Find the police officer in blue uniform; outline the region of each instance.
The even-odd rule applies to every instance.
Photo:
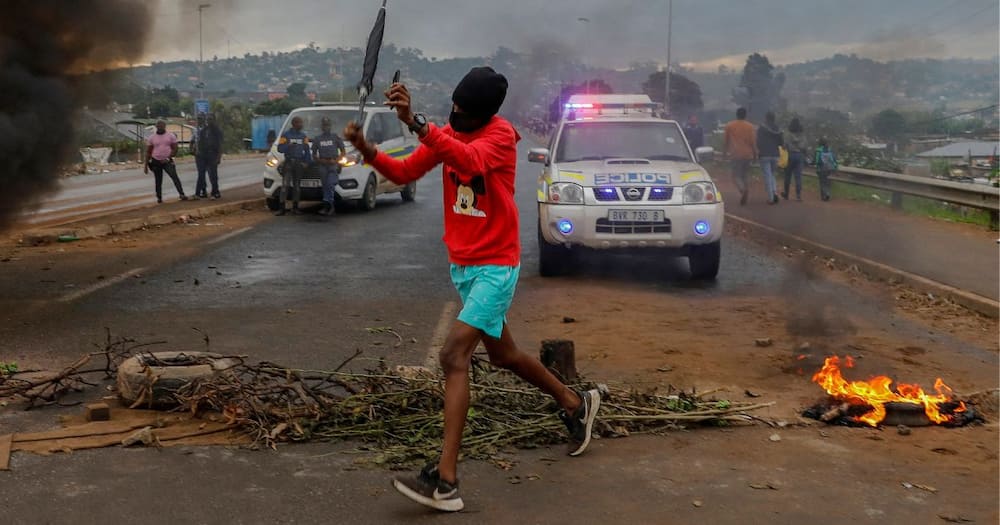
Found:
[[[279,208],[274,215],[285,215],[288,195],[289,185],[294,185],[292,213],[296,215],[300,214],[299,204],[301,195],[301,180],[311,161],[310,141],[303,129],[303,122],[300,116],[292,117],[291,128],[282,134],[279,140],[277,151],[285,155],[280,171],[282,175],[282,186],[280,190]]]
[[[312,143],[312,156],[322,177],[324,206],[318,213],[325,216],[333,215],[334,211],[335,188],[339,180],[339,175],[341,171],[339,160],[347,151],[341,138],[332,131],[332,123],[330,117],[323,117],[321,121],[322,134],[315,138]]]

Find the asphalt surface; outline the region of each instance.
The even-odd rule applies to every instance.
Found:
[[[467,512],[451,517],[429,513],[393,493],[385,471],[356,466],[349,445],[321,444],[282,447],[276,452],[254,452],[214,448],[151,450],[94,450],[47,458],[16,453],[9,473],[0,473],[0,504],[7,523],[391,523],[706,523],[838,523],[886,519],[895,523],[926,519],[926,507],[892,501],[892,490],[863,483],[842,488],[847,498],[824,501],[825,476],[858,476],[904,468],[889,455],[829,464],[828,455],[851,456],[850,450],[819,449],[807,464],[789,464],[775,447],[752,458],[729,453],[704,436],[679,433],[663,438],[649,437],[599,442],[581,459],[568,459],[556,448],[521,453],[521,466],[507,474],[479,461],[461,465]],[[6,327],[0,328],[9,352],[24,361],[40,353],[55,362],[72,359],[104,337],[104,328],[141,340],[168,340],[167,348],[204,348],[207,333],[211,351],[248,354],[254,359],[320,369],[335,366],[361,347],[367,359],[385,358],[390,363],[421,364],[434,357],[433,332],[457,299],[449,281],[442,232],[441,182],[437,170],[418,184],[417,201],[403,204],[397,195],[381,196],[374,212],[347,212],[329,220],[313,215],[268,218],[254,227],[182,254],[164,254],[159,263],[134,260],[105,270],[110,278],[143,265],[142,275],[60,302],[65,290],[44,290],[29,280],[1,276],[7,308],[33,307],[31,316],[8,312]],[[685,261],[630,257],[586,258],[584,271],[562,282],[606,283],[609,296],[625,285],[683,297],[751,295],[782,289],[798,281],[797,270],[751,243],[735,238],[726,240],[719,282],[708,285],[689,284]],[[524,246],[522,287],[544,291],[547,281],[536,276],[534,183],[537,165],[520,164],[517,194]],[[898,319],[856,290],[821,282],[831,306],[883,321],[892,330],[919,340],[931,338],[921,326]],[[799,476],[801,494],[814,494],[815,500],[783,501],[783,492],[761,494],[751,506],[726,501],[730,490],[776,475]],[[20,431],[50,427],[55,409],[38,412],[0,411],[0,428]],[[955,341],[954,351],[974,354],[987,366],[997,367],[996,356]],[[769,429],[759,427],[733,439],[753,439],[768,447]],[[398,347],[392,335],[370,333],[367,328],[387,326],[395,328],[404,340]],[[540,474],[539,482],[510,483],[512,475]],[[975,483],[958,477],[939,482]],[[259,171],[244,174],[257,182]],[[530,145],[521,143],[521,159]]]
[[[713,176],[727,198],[727,212],[811,241],[918,275],[962,290],[966,290],[995,301],[1000,298],[1000,247],[997,243],[997,233],[971,226],[951,224],[892,211],[886,207],[845,200],[820,201],[817,194],[806,189],[802,202],[783,200],[777,205],[768,205],[765,201],[762,179],[756,178],[752,181],[750,202],[744,206],[738,205],[739,195],[725,167],[713,170]]]
[[[61,179],[57,190],[38,203],[37,207],[22,214],[19,223],[32,225],[58,223],[95,213],[106,213],[111,210],[122,210],[149,205],[155,202],[155,192],[152,172],[146,175],[140,167],[104,173],[82,175]],[[250,158],[225,159],[219,168],[220,192],[260,183],[263,171],[263,156],[255,156]],[[193,160],[186,159],[177,161],[177,173],[187,196],[194,195],[197,173]],[[165,202],[175,200],[178,195],[170,178],[164,173],[163,196]]]

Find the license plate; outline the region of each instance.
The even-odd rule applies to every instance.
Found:
[[[317,188],[322,186],[321,180],[315,179],[302,179],[300,182],[300,186],[304,188]]]
[[[609,210],[608,220],[612,222],[662,222],[664,219],[664,212],[661,210]]]

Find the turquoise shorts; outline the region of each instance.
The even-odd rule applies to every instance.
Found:
[[[452,264],[450,270],[452,281],[461,298],[463,306],[457,320],[482,331],[491,337],[499,339],[506,321],[506,314],[511,304],[518,279],[520,266],[502,266],[494,265],[472,266],[463,266]]]

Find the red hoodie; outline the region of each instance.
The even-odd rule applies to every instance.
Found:
[[[403,160],[395,160],[381,151],[372,159],[366,159],[380,173],[397,184],[407,184],[420,178],[438,164],[442,164],[445,233],[443,239],[448,249],[450,262],[459,265],[488,265],[517,266],[520,260],[519,225],[518,211],[514,199],[517,152],[516,143],[521,139],[512,125],[503,118],[494,116],[485,126],[471,133],[459,133],[447,126],[442,129],[430,124],[428,133],[420,140],[421,144],[412,155]]]

